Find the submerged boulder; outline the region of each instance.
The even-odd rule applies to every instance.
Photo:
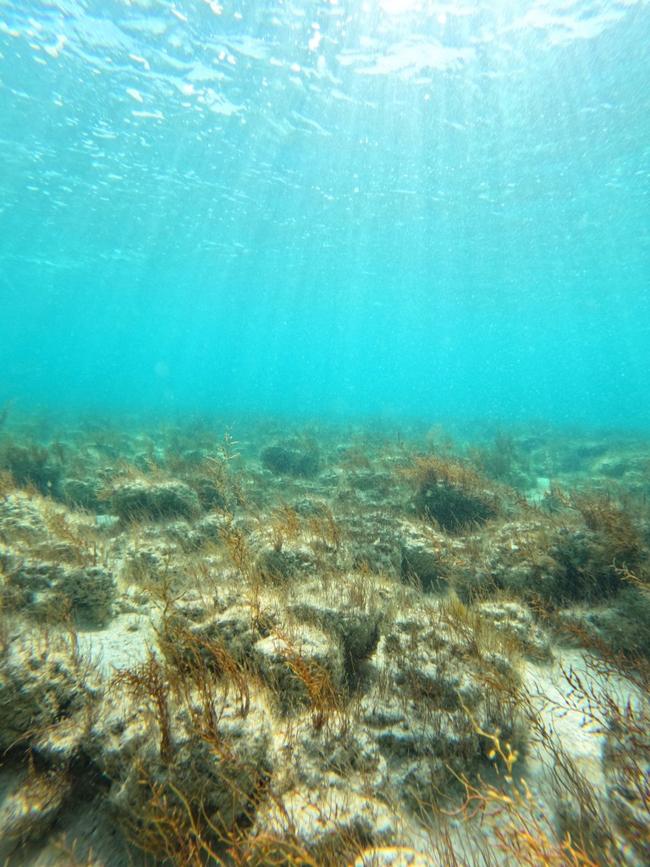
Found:
[[[65,773],[54,771],[39,773],[32,770],[20,778],[5,797],[0,808],[0,857],[4,859],[15,848],[43,837],[50,830],[66,801],[72,793],[72,784],[70,779]]]
[[[507,656],[498,633],[490,629],[462,604],[440,602],[409,607],[384,626],[377,650],[367,665],[375,673],[369,677],[370,684],[359,704],[361,725],[378,746],[390,767],[392,783],[401,798],[419,809],[436,800],[441,792],[447,791],[456,773],[465,773],[485,762],[488,746],[478,731],[497,731],[519,748],[525,741],[523,721],[510,695],[511,689],[519,683],[516,661]]]
[[[498,515],[499,511],[499,499],[481,476],[469,467],[456,461],[450,461],[437,458],[420,458],[413,471],[417,486],[414,504],[418,515],[434,522],[447,532],[460,532],[471,527],[482,524]]]
[[[288,713],[310,706],[317,712],[334,706],[343,684],[344,676],[343,654],[339,645],[318,628],[302,625],[296,638],[273,634],[259,640],[254,647],[255,663],[263,679],[274,687],[281,710]]]
[[[401,576],[403,580],[410,581],[414,579],[418,581],[424,591],[429,592],[442,592],[446,590],[448,585],[449,566],[447,552],[447,539],[441,534],[429,527],[423,529],[403,520],[400,525],[401,559]]]
[[[338,605],[315,599],[311,601],[302,601],[289,605],[289,611],[301,622],[314,624],[330,635],[333,642],[339,643],[343,650],[346,678],[354,680],[360,668],[376,649],[380,635],[381,613],[376,610],[367,610],[359,606],[352,607],[345,604],[344,600]]]
[[[352,792],[335,789],[316,789],[289,793],[279,804],[272,800],[265,811],[258,817],[245,863],[261,866],[273,863],[302,863],[287,859],[292,851],[282,843],[295,837],[301,847],[318,863],[334,863],[347,864],[358,848],[360,841],[371,846],[393,841],[396,835],[396,817],[384,803]],[[273,846],[269,847],[268,840],[273,840]]]
[[[513,639],[525,655],[537,660],[550,660],[552,656],[550,641],[540,626],[535,623],[533,616],[529,609],[522,604],[512,601],[487,601],[478,604],[477,609],[481,617],[489,621],[496,632]]]
[[[100,484],[91,480],[72,478],[64,478],[60,485],[62,500],[68,505],[73,508],[80,508],[96,513],[100,511],[101,507],[99,494],[101,490]]]
[[[0,660],[0,751],[8,750],[21,743],[27,743],[34,751],[51,758],[71,755],[75,750],[89,717],[88,712],[98,695],[91,670],[80,666],[70,643],[62,639],[53,639],[45,635],[38,637],[17,634],[10,641]]]
[[[116,581],[108,570],[99,566],[80,566],[36,559],[12,557],[7,560],[12,566],[10,578],[1,589],[0,597],[8,607],[23,610],[27,613],[54,622],[70,619],[77,625],[84,627],[98,627],[106,625],[111,619],[117,591]]]
[[[197,686],[188,678],[181,695],[173,694],[165,668],[152,657],[137,669],[117,673],[116,688],[108,694],[85,741],[85,751],[93,763],[111,782],[106,797],[115,816],[128,837],[137,843],[143,837],[159,840],[161,860],[169,849],[166,845],[178,846],[179,837],[172,828],[166,829],[165,823],[171,815],[178,821],[177,831],[188,838],[195,832],[198,838],[216,846],[216,835],[225,837],[253,812],[260,789],[271,776],[274,762],[270,720],[263,704],[253,702],[245,712],[229,703],[226,690],[220,690],[212,678]],[[192,803],[195,813],[183,812]]]
[[[177,518],[194,518],[201,512],[198,495],[186,484],[177,480],[154,482],[141,479],[120,482],[114,487],[111,498],[112,511],[125,522],[136,520],[163,520]]]
[[[21,487],[32,487],[45,495],[56,494],[62,471],[61,463],[51,453],[47,447],[33,443],[22,445],[7,441],[0,450],[0,467],[9,471],[16,484]]]
[[[306,444],[299,440],[291,440],[286,442],[273,445],[262,450],[260,457],[263,466],[276,475],[284,475],[308,478],[316,476],[320,468],[320,458],[318,449],[315,444],[310,443]]]

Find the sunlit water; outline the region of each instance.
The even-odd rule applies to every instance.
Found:
[[[621,427],[650,425],[647,385],[650,372],[650,5],[646,2],[569,2],[565,0],[449,3],[412,0],[342,0],[262,3],[207,0],[0,0],[0,400],[14,398],[23,406],[275,412],[293,415],[536,418]]]

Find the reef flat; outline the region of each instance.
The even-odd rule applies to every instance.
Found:
[[[640,435],[475,424],[459,427],[293,424],[279,420],[55,420],[11,414],[3,419],[0,454],[0,860],[10,865],[364,865],[641,865],[650,862],[650,510],[650,441]]]

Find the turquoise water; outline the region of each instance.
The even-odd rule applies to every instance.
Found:
[[[647,384],[650,367],[650,5],[646,2],[418,2],[414,0],[344,0],[262,3],[197,0],[0,0],[0,399],[46,408],[247,411],[305,416],[492,417],[627,427],[650,427]]]

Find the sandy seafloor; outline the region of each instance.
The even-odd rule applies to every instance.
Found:
[[[635,433],[497,425],[294,424],[274,419],[51,419],[10,413],[0,436],[0,750],[0,860],[11,865],[243,864],[404,865],[468,864],[645,864],[650,860],[648,698],[650,642],[650,439]]]

